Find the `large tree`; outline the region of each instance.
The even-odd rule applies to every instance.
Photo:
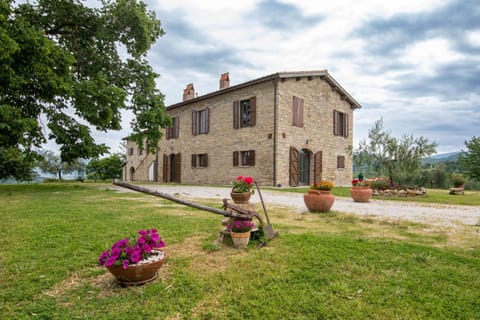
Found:
[[[414,177],[421,165],[421,159],[436,152],[436,143],[431,143],[423,136],[416,138],[412,135],[404,135],[399,139],[392,136],[390,132],[384,129],[383,122],[383,118],[375,122],[373,127],[368,131],[368,139],[360,141],[358,150],[355,153],[354,160],[357,165],[366,165],[378,175],[383,176],[389,176],[391,183],[394,183],[394,178],[401,178],[402,182],[413,181]]]
[[[463,169],[465,170],[469,177],[480,182],[480,137],[473,136],[470,141],[465,141],[465,145],[469,151],[464,151],[460,154],[459,159]]]
[[[0,178],[28,179],[35,159],[38,155],[35,151],[48,139],[53,139],[60,146],[61,160],[69,163],[78,158],[95,158],[109,150],[105,145],[96,143],[92,137],[89,126],[104,131],[121,129],[121,110],[131,110],[134,116],[132,123],[133,137],[141,147],[145,138],[147,149],[155,150],[161,135],[159,128],[167,126],[170,120],[164,113],[163,95],[155,88],[156,74],[146,60],[146,55],[152,44],[164,33],[154,13],[148,10],[141,0],[103,0],[93,8],[87,7],[79,0],[41,0],[18,4],[11,0],[0,0]]]

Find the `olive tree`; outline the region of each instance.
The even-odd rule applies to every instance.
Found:
[[[354,151],[354,160],[357,165],[367,165],[368,169],[380,176],[388,176],[392,185],[394,182],[394,178],[404,182],[413,181],[418,171],[421,167],[421,159],[436,152],[436,143],[431,143],[423,136],[416,138],[412,135],[404,135],[399,139],[392,136],[390,132],[384,129],[383,122],[383,118],[375,122],[373,127],[368,131],[368,138],[360,141],[358,150]]]

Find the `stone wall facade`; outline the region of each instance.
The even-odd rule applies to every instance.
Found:
[[[179,130],[176,138],[166,139],[166,129],[156,154],[149,154],[145,151],[141,152],[133,141],[127,141],[127,158],[124,170],[124,181],[147,181],[210,184],[229,184],[239,175],[254,177],[262,185],[291,186],[291,149],[294,148],[302,153],[308,167],[308,179],[298,184],[313,183],[318,176],[314,176],[315,168],[314,154],[322,151],[320,178],[333,180],[336,185],[349,185],[352,177],[352,157],[347,151],[352,144],[353,111],[358,105],[352,106],[352,100],[345,99],[345,92],[332,85],[322,74],[311,73],[296,77],[287,76],[283,77],[273,75],[215,92],[204,97],[199,97],[168,107],[166,112],[172,117],[178,117]],[[234,101],[245,100],[256,97],[255,125],[235,129],[233,121],[234,113]],[[192,112],[208,109],[208,134],[192,134]],[[348,115],[348,128],[346,136],[334,136],[334,128],[333,109]],[[292,125],[293,96],[303,99],[303,127]],[[236,167],[233,159],[234,153],[254,150],[255,158],[254,165],[242,165],[241,159]],[[206,155],[209,163],[203,168],[192,160],[192,155]],[[337,168],[337,156],[344,156],[344,168]]]

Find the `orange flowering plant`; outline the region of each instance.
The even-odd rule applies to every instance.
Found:
[[[326,180],[322,180],[310,186],[310,189],[315,190],[329,191],[335,187],[334,183],[331,181]]]

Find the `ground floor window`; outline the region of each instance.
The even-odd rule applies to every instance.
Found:
[[[197,167],[208,167],[208,154],[204,153],[206,154],[192,154],[192,167],[196,168]]]
[[[233,154],[233,166],[255,166],[255,150],[249,150],[245,151],[234,151]]]

